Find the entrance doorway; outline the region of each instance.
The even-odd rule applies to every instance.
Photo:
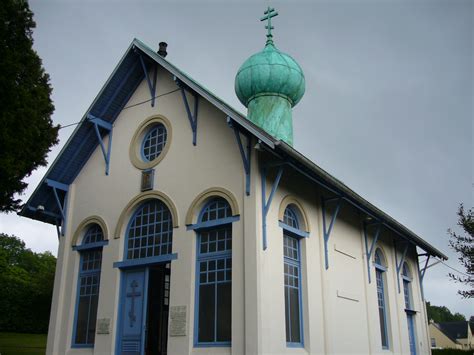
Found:
[[[119,322],[118,354],[123,355],[167,355],[167,349],[170,278],[170,263],[147,267],[143,269],[136,269],[124,272],[122,282]]]

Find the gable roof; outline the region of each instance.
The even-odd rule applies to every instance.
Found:
[[[122,58],[55,160],[32,195],[19,213],[19,215],[57,225],[61,214],[54,191],[48,184],[48,180],[53,180],[61,184],[68,185],[72,183],[99,143],[94,126],[88,119],[89,115],[95,116],[111,124],[114,122],[135,90],[145,77],[144,71],[140,61],[140,55],[147,69],[157,64],[167,70],[183,83],[190,91],[194,92],[205,99],[228,116],[240,129],[254,136],[262,143],[261,147],[272,154],[278,159],[283,161],[285,165],[301,173],[330,192],[340,197],[346,202],[354,206],[396,233],[402,238],[419,247],[430,255],[443,259],[448,259],[445,255],[404,226],[360,196],[343,183],[332,176],[292,147],[282,141],[276,139],[250,121],[240,113],[140,41],[134,39]],[[99,132],[103,137],[108,134],[107,130],[103,130]],[[44,212],[38,211],[37,206],[44,206]],[[59,196],[60,201],[64,201],[65,194]]]
[[[456,342],[457,340],[462,339],[468,338],[468,330],[470,330],[469,321],[456,321],[454,322],[447,322],[435,323],[438,329],[439,329],[448,337],[452,340]]]

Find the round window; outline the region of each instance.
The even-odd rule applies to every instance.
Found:
[[[132,139],[129,152],[132,164],[137,168],[143,170],[152,168],[162,160],[166,154],[169,148],[172,135],[171,125],[165,117],[160,115],[151,117],[142,122],[136,131]]]
[[[166,143],[167,137],[167,132],[166,128],[162,123],[158,123],[150,128],[146,134],[143,140],[142,147],[141,151],[143,159],[148,162],[152,161],[160,155],[164,148]]]

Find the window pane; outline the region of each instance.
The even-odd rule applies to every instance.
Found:
[[[289,291],[290,300],[291,330],[291,342],[298,343],[301,341],[300,336],[300,313],[299,294],[298,289],[292,288]]]
[[[217,285],[217,341],[230,341],[231,339],[231,284],[230,282],[226,283],[221,283]]]
[[[290,312],[289,314],[290,309],[290,305],[289,288],[287,287],[285,287],[285,316],[286,336],[286,340],[287,342],[291,342],[290,329]]]
[[[88,330],[87,335],[88,333],[87,343],[90,344],[94,344],[95,339],[96,321],[97,316],[98,300],[98,296],[97,294],[95,295],[90,297],[90,308],[89,323]]]
[[[209,285],[203,285],[199,287],[199,317],[198,342],[214,342],[214,335],[215,293],[215,287],[214,283]]]
[[[75,344],[86,344],[87,336],[87,322],[89,310],[89,296],[79,297],[79,302],[77,314],[76,327],[76,333]]]

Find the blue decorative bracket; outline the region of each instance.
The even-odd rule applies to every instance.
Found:
[[[244,169],[246,176],[246,195],[249,196],[250,194],[250,182],[251,160],[251,134],[244,134],[246,138],[246,145],[244,149],[241,137],[241,133],[237,127],[233,124],[231,118],[227,116],[227,122],[229,126],[233,129],[239,148],[243,164]]]
[[[419,271],[420,286],[422,297],[422,299],[425,300],[424,296],[423,281],[428,264],[428,263],[430,259],[430,254],[426,254],[427,258],[426,257],[425,263],[422,269],[420,270]]]
[[[187,87],[182,81],[175,77],[174,79],[181,91],[182,97],[186,110],[191,127],[193,135],[193,145],[196,146],[197,127],[198,117],[198,109],[199,97],[197,93]],[[193,95],[194,99],[194,111],[192,114],[191,111],[190,106],[186,95],[185,90],[189,92]]]
[[[398,293],[402,292],[401,291],[400,284],[400,272],[402,268],[408,249],[409,243],[407,242],[406,241],[405,246],[402,253],[402,256],[398,262],[398,258],[397,247],[395,240],[394,241],[394,247],[395,255],[396,267],[397,279],[398,289]]]
[[[59,222],[56,226],[58,234],[64,236],[66,225],[66,215],[67,195],[69,186],[65,184],[50,179],[46,179],[46,184],[53,189],[53,191],[58,208],[61,214],[60,216],[61,222],[61,228],[59,228]],[[65,192],[65,196],[63,202],[61,203],[57,190],[59,189]]]
[[[88,121],[94,124],[94,128],[101,148],[106,165],[105,174],[108,175],[109,173],[109,169],[111,150],[112,138],[112,134],[113,128],[112,124],[100,118],[95,117],[91,114],[87,114]],[[108,131],[109,133],[108,147],[106,148],[102,137],[99,130],[99,126],[100,127]]]
[[[138,52],[139,57],[142,68],[147,82],[151,97],[151,106],[154,107],[156,95],[156,90],[157,76],[158,68],[156,64],[154,67],[154,71],[153,76],[151,79],[150,77],[147,69],[142,55]]]
[[[263,246],[263,250],[267,250],[267,244],[266,223],[266,219],[269,209],[275,193],[281,179],[283,172],[283,164],[278,167],[277,175],[273,183],[271,191],[267,201],[266,194],[266,167],[261,168],[261,179],[262,187],[261,185],[262,193],[262,228]]]
[[[376,222],[371,224],[364,222],[363,230],[364,232],[365,246],[366,252],[367,266],[368,278],[368,282],[371,283],[371,272],[370,263],[375,247],[376,244],[380,234],[382,223],[380,222]],[[368,235],[369,233],[368,229],[370,225],[371,227],[372,225],[376,227],[376,228],[372,242],[369,247]]]
[[[322,216],[323,227],[324,241],[325,263],[325,267],[326,271],[329,267],[328,256],[328,242],[336,219],[341,207],[342,201],[342,197],[337,197],[335,198],[331,198],[327,199],[321,198]],[[326,204],[336,202],[336,206],[333,214],[330,221],[329,226],[327,226],[326,217]]]

